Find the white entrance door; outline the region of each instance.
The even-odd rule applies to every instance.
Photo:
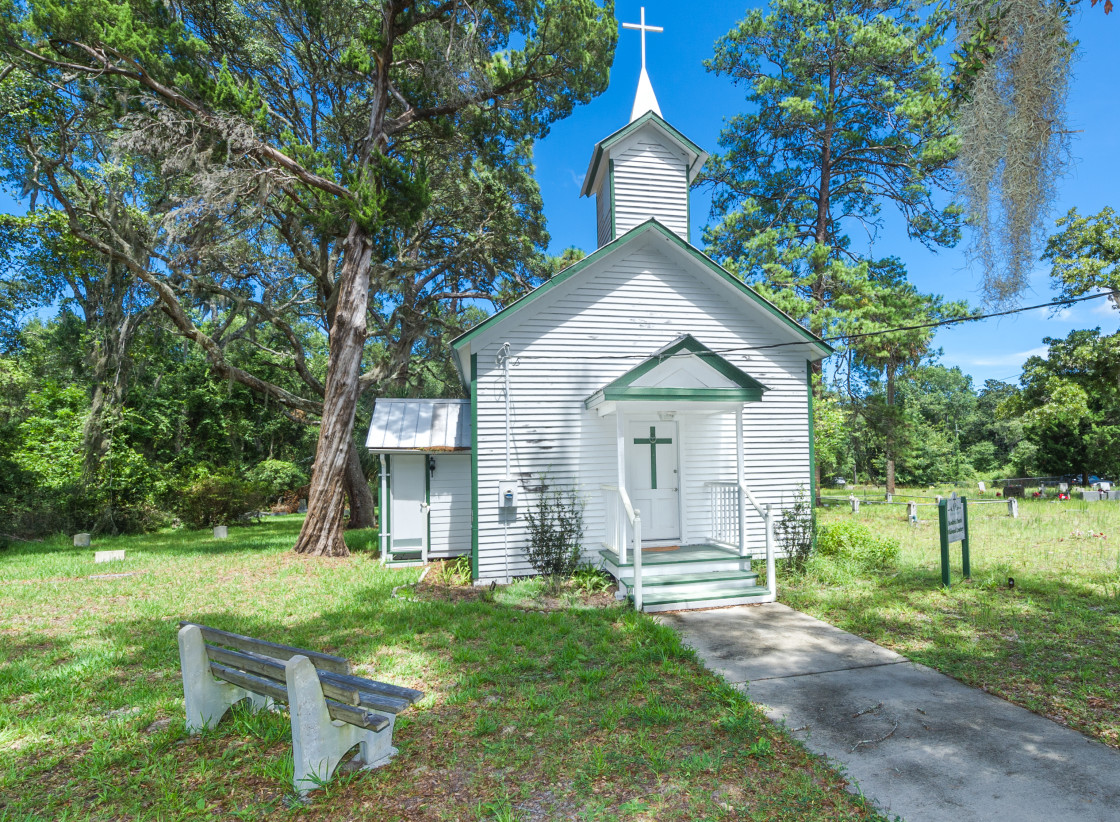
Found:
[[[397,552],[415,552],[423,554],[426,547],[427,531],[427,458],[423,455],[401,455],[392,456],[391,467],[391,503],[390,522],[392,551]]]
[[[678,440],[676,422],[629,422],[626,443],[628,470],[627,489],[634,505],[640,512],[643,541],[671,542],[680,538],[678,487]]]

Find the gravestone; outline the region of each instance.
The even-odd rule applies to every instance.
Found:
[[[892,503],[893,501],[893,494],[887,493],[886,496],[886,502],[888,503]]]
[[[1068,493],[1069,487],[1068,483],[1063,482],[1059,484],[1059,492],[1064,494]]]
[[[307,513],[307,499],[300,499],[297,508],[297,512],[302,514]]]
[[[1018,507],[1018,500],[1015,498],[1010,498],[1007,500],[1008,508],[1008,515],[1013,518],[1018,518],[1019,514]]]
[[[1007,485],[1004,491],[1005,497],[1010,498],[1014,497],[1021,498],[1025,498],[1025,488],[1021,485]]]
[[[224,539],[228,538],[228,528],[224,524],[219,526],[215,526],[213,530],[213,535],[214,539]]]
[[[73,540],[73,547],[91,547],[91,535],[88,533],[79,533],[74,535]]]
[[[123,561],[125,558],[125,550],[109,550],[107,551],[97,551],[94,558],[95,564],[114,561]]]
[[[850,496],[849,500],[851,508],[853,514],[858,513],[860,504],[860,500],[854,496]]]
[[[1089,501],[1099,501],[1101,498],[1101,493],[1098,491],[1090,489],[1081,489],[1082,501],[1088,502]]]
[[[984,494],[986,491],[986,487],[985,482],[981,481],[978,484],[978,489],[981,494]]]
[[[1108,500],[1120,501],[1120,490],[1108,490],[1107,495]]]
[[[942,502],[942,495],[938,495],[934,498],[936,499],[936,503],[939,504]]]
[[[908,515],[907,513],[908,521],[912,524],[917,524],[917,503],[912,501],[907,503],[907,507]]]

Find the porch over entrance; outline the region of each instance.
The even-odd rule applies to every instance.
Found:
[[[602,485],[606,515],[601,556],[603,567],[618,580],[621,594],[632,596],[637,609],[658,610],[738,604],[744,601],[771,601],[775,598],[773,528],[770,506],[760,504],[747,486],[744,459],[744,404],[761,401],[765,386],[687,334],[659,351],[588,398],[584,405],[602,417],[615,416],[616,482]],[[763,547],[767,565],[766,588],[758,588],[748,543],[748,503],[764,523]],[[734,467],[727,462],[733,443],[726,425],[710,424],[712,417],[734,418]],[[691,449],[710,456],[698,458]]]

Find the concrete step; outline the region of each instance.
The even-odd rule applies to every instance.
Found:
[[[643,587],[643,611],[650,613],[668,611],[690,610],[723,607],[773,601],[767,588],[757,586],[752,593],[740,592],[713,593],[708,596],[680,596],[673,594],[660,594],[647,593]]]
[[[678,598],[736,593],[749,594],[757,587],[758,574],[753,572],[676,575],[648,578],[643,575],[643,591],[646,598],[653,596],[672,596]]]

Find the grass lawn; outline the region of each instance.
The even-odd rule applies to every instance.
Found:
[[[908,525],[905,506],[863,505],[855,516],[847,504],[822,507],[819,520],[823,525],[856,516],[879,533],[899,538],[903,547],[897,568],[885,573],[868,573],[841,562],[815,559],[804,576],[780,574],[778,595],[786,603],[892,649],[912,659],[1077,729],[1113,747],[1120,747],[1120,504],[1112,502],[1020,500],[1019,519],[1008,517],[1006,504],[969,505],[971,582],[962,582],[960,544],[951,545],[953,575],[951,589],[940,585],[940,553],[936,507],[919,507],[919,526]],[[901,491],[894,500],[910,499]]]
[[[703,669],[672,631],[621,606],[536,608],[532,584],[491,597],[476,589],[392,589],[417,579],[418,569],[384,570],[366,550],[339,560],[305,559],[290,552],[301,518],[285,517],[231,531],[229,540],[213,541],[207,532],[165,532],[143,537],[96,540],[95,549],[127,549],[126,562],[94,566],[92,550],[71,548],[64,540],[15,545],[0,554],[0,820],[127,819],[459,819],[836,820],[880,818],[844,789],[845,781],[773,726],[737,692]],[[286,714],[235,713],[212,732],[193,738],[184,732],[176,637],[179,618],[351,658],[359,674],[422,689],[429,695],[399,718],[394,740],[402,753],[385,769],[343,775],[304,806],[292,803],[290,732]]]

